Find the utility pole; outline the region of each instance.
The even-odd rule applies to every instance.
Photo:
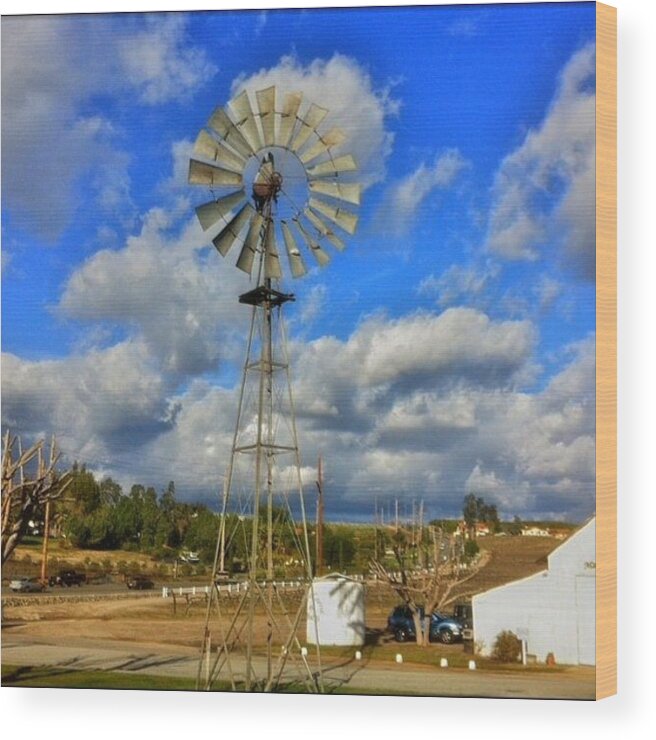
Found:
[[[378,562],[378,514],[377,495],[374,501],[374,555],[374,560]]]
[[[42,555],[41,570],[40,578],[42,583],[45,583],[47,579],[47,566],[49,539],[50,521],[51,501],[49,496],[46,500],[44,518],[44,525]],[[45,472],[45,464],[40,450],[39,449],[38,462],[38,476],[40,480]],[[54,434],[51,441],[50,456],[50,467],[52,468],[54,464],[56,455]],[[23,472],[21,467],[21,477]]]
[[[47,569],[48,551],[49,539],[50,517],[51,500],[48,498],[45,505],[45,515],[43,538],[43,540],[41,570],[40,578],[42,583],[47,582]]]
[[[317,510],[316,552],[316,575],[320,577],[323,573],[323,564],[324,560],[323,543],[324,513],[323,482],[322,461],[322,457],[319,455],[318,462],[317,479],[316,483],[318,491]]]

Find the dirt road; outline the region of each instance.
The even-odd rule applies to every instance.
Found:
[[[428,696],[495,697],[519,698],[592,699],[594,692],[594,670],[578,669],[560,674],[514,674],[505,672],[477,671],[450,668],[444,669],[428,666],[369,663],[354,660],[347,661],[324,661],[324,679],[327,689],[342,686],[367,692],[400,692]],[[120,642],[115,640],[77,639],[68,638],[64,643],[55,644],[42,637],[36,644],[32,638],[12,633],[10,628],[3,633],[2,657],[4,663],[16,665],[49,666],[73,669],[124,671],[149,675],[172,676],[195,678],[198,667],[198,650],[189,647],[157,644]],[[243,666],[233,665],[236,674],[243,673]],[[256,666],[259,673],[263,666]]]

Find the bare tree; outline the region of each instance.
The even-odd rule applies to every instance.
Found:
[[[55,468],[59,459],[54,436],[51,441],[46,460],[44,440],[40,440],[26,451],[22,451],[20,438],[11,436],[8,431],[3,438],[1,495],[2,507],[1,542],[1,563],[5,563],[27,532],[29,524],[46,504],[60,497],[71,482],[72,478],[70,471],[60,475]]]
[[[377,578],[386,583],[394,590],[411,612],[414,624],[417,644],[426,645],[429,641],[429,624],[431,613],[445,609],[456,599],[469,594],[463,586],[474,577],[490,558],[486,550],[470,561],[466,560],[462,539],[455,534],[448,534],[439,528],[428,527],[429,541],[424,544],[415,529],[398,528],[393,538],[394,567],[389,566],[380,558],[372,561],[370,565],[371,571]],[[422,608],[424,621],[422,625]]]

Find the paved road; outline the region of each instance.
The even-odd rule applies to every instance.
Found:
[[[461,669],[412,666],[408,664],[367,664],[354,660],[344,663],[324,664],[324,680],[327,687],[339,685],[361,690],[403,692],[421,695],[436,696],[579,699],[592,699],[594,694],[594,671],[578,670],[571,673],[535,674],[513,674],[485,671],[470,671]],[[2,662],[7,664],[36,666],[45,665],[73,669],[125,671],[153,675],[195,678],[198,666],[198,652],[184,647],[121,643],[113,641],[85,641],[80,639],[74,644],[52,644],[42,641],[35,643],[18,635],[12,635],[10,630],[3,630]],[[243,667],[238,659],[232,666],[237,675]],[[263,662],[255,667],[259,675],[265,675]]]

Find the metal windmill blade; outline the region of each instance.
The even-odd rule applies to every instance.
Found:
[[[338,175],[344,172],[356,171],[357,165],[352,155],[348,154],[308,168],[307,173],[310,180],[320,177],[325,177]]]
[[[303,212],[303,214],[308,221],[312,224],[319,234],[327,239],[334,247],[340,251],[345,250],[345,244],[323,220],[308,206]]]
[[[217,108],[209,119],[208,124],[209,128],[216,132],[223,141],[246,159],[255,153],[223,108]]]
[[[264,146],[272,146],[275,142],[275,117],[276,89],[274,85],[266,89],[256,92],[256,96],[260,119],[261,124],[264,137]]]
[[[247,198],[243,188],[235,193],[226,196],[217,200],[206,203],[196,208],[196,213],[203,230],[208,230],[218,221],[225,218],[225,216],[238,206]]]
[[[282,220],[281,226],[292,276],[296,278],[301,277],[307,273],[307,269],[302,256],[298,248],[294,235],[286,222]]]
[[[279,255],[277,249],[275,231],[273,223],[270,219],[266,226],[266,231],[264,243],[264,275],[265,279],[278,279],[282,277]]]
[[[305,115],[300,120],[300,127],[290,146],[292,152],[297,152],[305,143],[308,140],[312,133],[316,133],[316,129],[328,113],[327,109],[322,108],[313,103]]]
[[[245,89],[241,94],[231,101],[229,105],[235,115],[235,125],[252,150],[256,152],[263,148],[264,144],[260,136],[255,117],[252,111],[247,91]]]
[[[241,155],[232,151],[215,138],[205,131],[201,131],[198,136],[195,143],[193,152],[196,157],[212,161],[223,168],[241,174],[247,161]]]
[[[358,219],[357,215],[345,210],[340,207],[336,207],[322,201],[317,198],[312,197],[309,201],[310,208],[314,209],[328,218],[351,235],[355,233]]]
[[[324,135],[318,135],[318,140],[314,145],[310,147],[303,153],[299,157],[304,164],[307,164],[323,154],[330,153],[331,150],[340,146],[346,139],[346,135],[340,128],[334,128]]]
[[[275,137],[275,145],[284,148],[288,148],[297,122],[297,116],[302,100],[302,93],[290,93],[286,95],[285,100],[280,116],[280,122],[278,131]]]
[[[226,255],[246,225],[252,218],[255,212],[251,205],[248,202],[221,231],[213,240],[213,244],[223,257]]]
[[[264,224],[264,218],[257,212],[251,221],[247,235],[236,265],[239,269],[251,275],[255,258],[258,248],[262,228]]]
[[[316,240],[312,238],[310,234],[306,230],[298,219],[294,219],[293,222],[296,228],[320,266],[326,266],[330,261],[330,255],[322,249]]]
[[[309,189],[314,193],[324,195],[356,205],[360,205],[361,197],[361,185],[357,184],[338,182],[328,182],[321,180],[314,180],[309,182]]]
[[[209,187],[222,186],[241,186],[243,181],[242,174],[238,173],[192,159],[191,158],[189,169],[189,183],[196,185],[205,185]]]

